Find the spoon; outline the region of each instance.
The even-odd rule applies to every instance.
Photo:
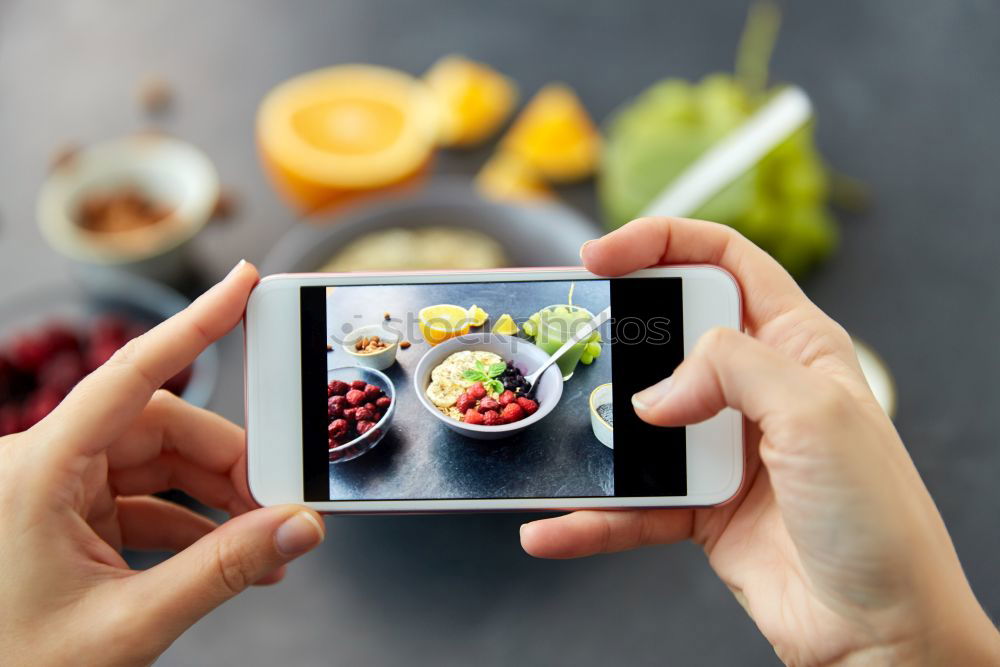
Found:
[[[561,358],[570,348],[588,336],[610,318],[610,305],[595,316],[585,325],[580,328],[535,371],[524,378],[530,386],[525,396],[532,399],[537,386],[537,382],[546,370]]]

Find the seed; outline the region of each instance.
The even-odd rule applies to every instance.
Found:
[[[411,343],[405,340],[400,342],[399,347],[402,349],[406,349],[410,347]]]

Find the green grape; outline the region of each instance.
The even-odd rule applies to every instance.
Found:
[[[595,342],[600,343],[602,339],[599,331],[595,330],[588,338],[586,342],[591,343]]]
[[[602,349],[600,344],[595,342],[588,342],[584,349],[584,354],[596,358],[600,356]]]
[[[522,329],[524,333],[528,336],[534,338],[537,334],[537,324],[530,319],[522,323]]]
[[[594,357],[586,352],[584,352],[580,358],[580,362],[586,365],[590,365],[594,361]]]

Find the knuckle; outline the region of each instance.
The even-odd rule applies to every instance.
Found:
[[[238,544],[225,540],[220,540],[216,545],[213,554],[214,566],[217,571],[217,579],[225,594],[234,595],[244,590],[253,582],[254,562],[249,553]]]

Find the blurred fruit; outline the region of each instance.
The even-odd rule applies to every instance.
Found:
[[[424,79],[438,98],[443,110],[441,145],[457,147],[470,147],[480,143],[492,136],[509,115],[517,102],[518,95],[517,88],[513,81],[485,64],[472,61],[458,55],[447,55],[438,60],[425,75]]]
[[[539,91],[522,111],[502,141],[501,149],[521,159],[547,181],[558,183],[578,181],[591,175],[597,167],[601,148],[601,137],[591,118],[574,92],[565,84],[549,84]]]
[[[505,313],[499,317],[492,329],[493,334],[494,333],[509,335],[513,335],[517,334],[519,330],[518,327],[511,316]]]
[[[262,102],[257,115],[257,140],[264,165],[278,190],[300,211],[309,213],[390,188],[405,186],[418,180],[428,165],[441,130],[441,110],[437,100],[426,84],[400,71],[369,65],[342,65],[309,72],[284,82],[269,92]]]
[[[500,151],[490,158],[483,166],[475,178],[475,184],[479,193],[489,199],[496,201],[528,202],[551,199],[554,195],[552,191],[539,175],[525,160],[510,152]]]
[[[117,316],[103,316],[93,320],[89,325],[74,327],[64,322],[54,321],[17,335],[7,344],[8,355],[0,354],[0,436],[27,429],[43,419],[82,378],[101,365],[132,338],[143,333],[144,328]],[[178,395],[182,393],[191,379],[192,370],[190,365],[165,383],[164,388]]]
[[[778,89],[767,89],[767,66],[779,22],[777,8],[770,2],[754,3],[740,46],[736,76],[722,73],[709,75],[696,84],[673,78],[656,83],[613,115],[607,126],[607,140],[597,186],[608,226],[613,229],[642,214],[646,207],[705,151],[742,124]],[[811,123],[790,135],[754,167],[719,191],[697,211],[680,213],[730,225],[769,252],[794,275],[801,275],[833,250],[837,240],[837,227],[827,208],[829,196],[829,176],[816,149]]]

